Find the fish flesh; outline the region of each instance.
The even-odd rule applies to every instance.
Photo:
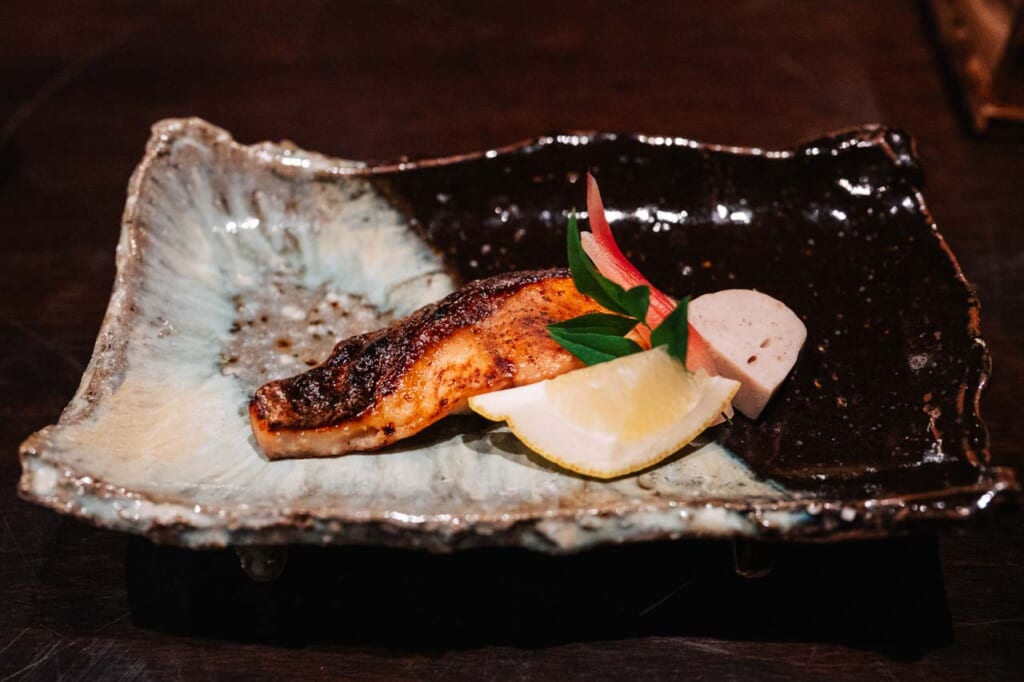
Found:
[[[329,456],[379,449],[415,434],[449,414],[465,410],[468,398],[483,393],[545,380],[583,366],[549,336],[546,325],[605,309],[577,290],[567,269],[509,272],[473,282],[385,328],[338,342],[327,361],[297,376],[266,383],[256,391],[249,408],[252,431],[268,459]]]

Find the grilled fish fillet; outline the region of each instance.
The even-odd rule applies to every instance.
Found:
[[[550,337],[545,325],[604,309],[577,291],[566,269],[509,273],[473,282],[438,302],[427,306],[383,329],[338,342],[326,362],[300,375],[266,384],[257,390],[248,408],[255,438],[270,459],[340,455],[348,452],[378,449],[412,435],[449,414],[464,409],[470,396],[552,378],[582,365]]]

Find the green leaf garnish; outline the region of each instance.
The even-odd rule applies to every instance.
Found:
[[[644,284],[625,291],[620,300],[621,305],[628,315],[639,321],[645,320],[648,312],[650,300],[650,288]]]
[[[603,307],[617,314],[595,313],[548,325],[548,332],[555,341],[587,365],[593,365],[644,350],[639,344],[624,336],[639,325],[645,327],[650,301],[650,288],[644,284],[627,290],[601,274],[583,249],[575,212],[569,214],[567,230],[567,252],[570,271],[576,288]],[[669,354],[685,364],[688,332],[687,313],[689,297],[685,297],[651,334],[651,348],[665,345]]]
[[[569,215],[567,234],[567,247],[569,268],[577,289],[611,311],[636,317],[627,307],[635,309],[635,301],[630,300],[624,304],[623,301],[627,293],[622,287],[603,276],[596,268],[583,250],[575,212]],[[646,315],[646,309],[642,312]]]
[[[548,325],[549,330],[555,329],[572,333],[592,333],[619,336],[623,336],[637,325],[637,320],[630,317],[601,313],[590,313],[561,322]]]
[[[587,365],[593,365],[627,355],[644,350],[635,342],[622,336],[616,336],[607,334],[586,332],[577,332],[561,328],[551,324],[548,328],[550,334],[555,341]]]
[[[652,348],[665,345],[669,354],[677,359],[685,365],[688,339],[688,327],[687,314],[690,297],[686,296],[678,302],[675,309],[651,332],[651,344]]]

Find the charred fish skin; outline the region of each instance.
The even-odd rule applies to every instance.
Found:
[[[470,396],[552,378],[580,366],[580,362],[548,336],[546,325],[604,309],[576,290],[567,269],[507,273],[470,283],[436,303],[426,306],[388,327],[338,342],[327,361],[297,376],[268,383],[257,389],[248,409],[255,438],[268,458],[334,456],[351,452],[375,450],[412,435],[449,414],[464,408]]]

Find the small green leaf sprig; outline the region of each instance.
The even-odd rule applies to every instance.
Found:
[[[644,350],[640,345],[624,336],[640,324],[650,330],[645,322],[650,302],[650,288],[644,284],[627,290],[602,275],[583,249],[575,212],[569,215],[567,234],[567,248],[570,271],[576,288],[613,313],[591,313],[547,326],[548,332],[555,341],[587,365],[593,365]],[[676,308],[650,333],[651,347],[666,346],[669,354],[685,365],[688,334],[687,312],[689,296],[677,302]]]

